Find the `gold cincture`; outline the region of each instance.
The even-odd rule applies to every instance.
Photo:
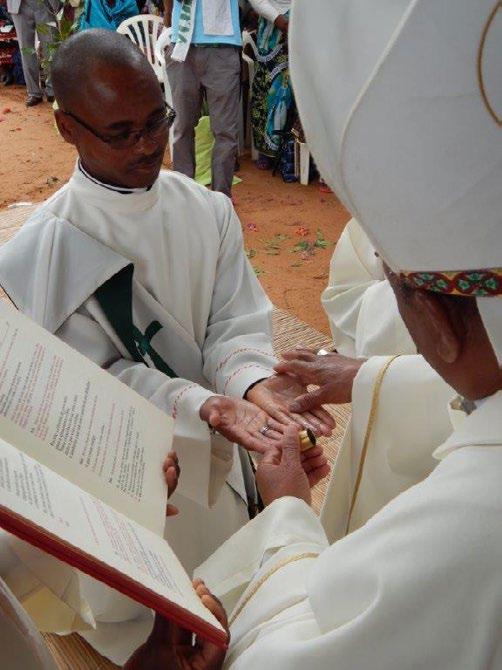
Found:
[[[294,555],[281,561],[272,568],[258,580],[233,613],[229,620],[229,625],[232,625],[236,619],[248,603],[262,586],[277,572],[282,568],[292,563],[307,559],[314,559],[318,557],[320,553],[312,552],[305,552],[298,555]]]

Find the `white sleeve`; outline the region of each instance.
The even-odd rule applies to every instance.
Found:
[[[126,359],[84,305],[67,319],[56,334],[61,339],[110,373],[175,419],[174,430],[174,444],[181,462],[184,474],[180,481],[178,492],[204,506],[213,504],[231,468],[233,457],[232,445],[219,435],[212,436],[207,425],[199,418],[198,411],[203,402],[214,393],[188,380],[179,378],[171,379],[161,372],[134,361]]]
[[[194,576],[203,578],[210,589],[224,604],[228,612],[232,610],[239,598],[255,577],[258,571],[270,561],[274,562],[275,557],[283,550],[290,550],[300,547],[303,554],[308,547],[309,552],[320,553],[329,545],[318,517],[310,507],[300,499],[292,497],[284,497],[275,501],[230,538],[196,570]]]
[[[322,295],[321,300],[329,320],[335,346],[340,353],[354,357],[368,357],[374,355],[390,355],[399,353],[416,354],[416,348],[399,314],[393,291],[385,278],[381,261],[377,256],[367,237],[354,218],[347,225],[338,242],[331,260],[329,283]]]
[[[251,645],[228,667],[232,670],[248,670],[270,666],[272,658],[274,670],[355,670],[427,670],[432,669],[451,670],[499,667],[502,656],[500,632],[500,536],[498,532],[500,513],[499,479],[500,475],[500,447],[467,447],[448,457],[424,483],[409,490],[390,504],[358,531],[328,548],[317,560],[307,579],[308,604],[297,617],[292,609],[280,611],[257,627]],[[271,598],[274,577],[258,591],[249,606],[259,611],[261,598]],[[276,590],[275,597],[280,603],[285,587]]]
[[[260,284],[244,252],[241,225],[229,198],[215,192],[212,196],[220,231],[221,243],[210,314],[203,348],[204,374],[218,393],[229,396],[242,397],[250,385],[263,378],[271,376],[276,359],[273,352],[272,339],[272,306]]]
[[[281,13],[274,4],[268,0],[249,0],[249,1],[255,12],[262,16],[270,22],[274,22],[275,20]]]
[[[335,469],[328,486],[321,517],[329,539],[333,541],[345,535],[350,507],[359,473],[361,473],[357,495],[350,519],[350,530],[357,529],[391,500],[429,475],[436,465],[433,451],[446,440],[452,431],[448,405],[456,393],[431,367],[421,355],[399,357],[392,362],[385,373],[378,395],[378,404],[364,458],[363,453],[377,380],[390,357],[373,357],[364,363],[354,381],[352,396],[352,417],[338,454]]]
[[[171,379],[161,372],[124,357],[102,327],[92,316],[86,306],[89,301],[66,320],[56,333],[58,337],[132,388],[163,411],[171,415],[177,415],[179,410],[189,405],[191,415],[196,415],[203,402],[215,394],[188,380],[180,378]]]

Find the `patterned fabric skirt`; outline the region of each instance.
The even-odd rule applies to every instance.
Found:
[[[285,128],[289,111],[294,104],[294,100],[289,73],[289,63],[288,46],[283,34],[273,23],[261,18],[259,22],[257,40],[258,54],[252,90],[251,115],[254,143],[258,152],[271,157],[275,157],[280,145],[281,133]]]

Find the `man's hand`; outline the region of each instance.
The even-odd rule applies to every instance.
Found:
[[[282,425],[272,417],[251,402],[245,400],[223,396],[211,396],[202,406],[199,413],[201,419],[229,440],[238,444],[249,450],[264,454],[270,449],[277,446],[277,442],[281,437]]]
[[[175,491],[177,487],[181,470],[180,469],[178,458],[175,451],[170,451],[167,456],[163,464],[163,469],[164,477],[168,490],[168,498],[170,498]],[[174,516],[180,511],[174,505],[168,504],[166,508],[166,516]]]
[[[289,27],[289,23],[288,18],[281,14],[274,20],[274,25],[286,36],[288,35]]]
[[[320,387],[312,392],[299,395],[289,406],[290,410],[297,413],[311,412],[325,404],[335,404],[350,403],[352,396],[353,382],[360,368],[367,359],[354,359],[335,353],[324,355],[317,355],[314,351],[307,349],[297,349],[283,354],[283,360],[276,365],[274,369],[280,374],[293,375],[305,385],[311,384]]]
[[[330,436],[336,424],[330,414],[317,405],[312,411],[308,410],[301,412],[291,412],[291,404],[297,397],[305,394],[307,389],[298,378],[287,375],[275,375],[260,382],[251,388],[247,393],[247,399],[258,406],[279,423],[285,425],[297,424],[302,427],[309,428],[318,436]]]
[[[192,643],[192,634],[169,621],[157,614],[152,632],[148,639],[133,655],[126,664],[123,670],[218,670],[222,668],[226,652],[212,644],[198,637]],[[221,604],[209,591],[201,580],[194,580],[193,585],[202,603],[217,619],[228,632],[228,624],[226,614]]]
[[[317,452],[316,448],[309,450],[313,453],[306,452],[303,463],[301,459],[298,428],[294,426],[287,426],[281,444],[281,452],[272,451],[263,457],[257,468],[256,479],[259,492],[265,505],[271,504],[274,500],[286,496],[292,496],[300,498],[310,505],[311,501],[311,486],[317,483],[328,474],[330,469],[325,456]]]

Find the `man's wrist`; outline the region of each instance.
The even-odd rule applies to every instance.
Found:
[[[250,385],[246,390],[243,396],[243,399],[248,400],[248,395],[256,386],[270,378],[268,377],[264,377],[257,380]]]
[[[213,404],[214,400],[222,396],[215,395],[209,396],[202,404],[199,409],[199,416],[202,421],[208,422],[210,411],[210,405]]]

